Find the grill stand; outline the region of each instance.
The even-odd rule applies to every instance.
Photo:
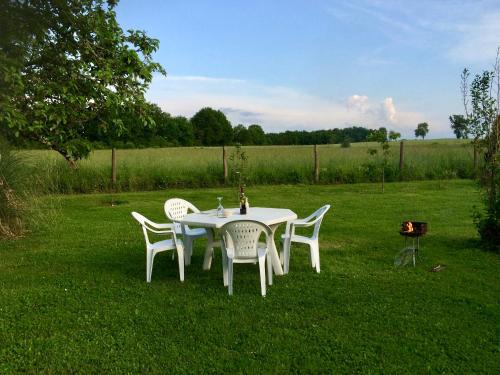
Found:
[[[420,246],[419,240],[420,236],[422,236],[426,234],[428,230],[428,226],[426,222],[412,221],[403,221],[399,234],[405,237],[405,249],[411,250],[412,254],[413,266],[416,267],[416,258],[418,254]],[[412,237],[412,247],[407,247],[408,237]]]
[[[416,264],[416,257],[418,253],[419,249],[419,237],[421,236],[412,236],[412,246],[411,248],[412,250],[413,265],[415,268]],[[406,249],[409,236],[405,235],[404,234],[405,241],[404,239],[405,247]],[[415,238],[416,240],[416,247],[415,244]]]

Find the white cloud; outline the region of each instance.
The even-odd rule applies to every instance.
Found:
[[[234,125],[241,123],[247,125],[258,122],[266,131],[281,131],[289,129],[303,129],[310,130],[352,126],[354,125],[374,128],[384,126],[398,131],[409,138],[417,123],[423,121],[431,121],[422,114],[402,108],[397,110],[393,97],[386,97],[380,100],[373,100],[365,95],[353,95],[345,99],[332,100],[308,94],[291,88],[279,86],[268,86],[239,79],[234,79],[207,77],[187,78],[180,75],[166,78],[156,76],[147,96],[149,100],[158,104],[166,111],[174,115],[182,115],[190,118],[200,109],[207,106],[222,110]],[[431,130],[438,129],[438,121],[434,121]],[[442,130],[448,130],[448,125],[443,123]]]
[[[348,109],[351,109],[359,111],[363,113],[365,113],[369,108],[369,104],[368,97],[364,95],[359,95],[355,94],[355,95],[350,96],[347,101],[347,105]]]
[[[352,95],[347,100],[347,108],[352,111],[353,110],[358,112],[366,121],[373,122],[375,121],[379,124],[384,124],[388,123],[392,125],[401,126],[405,124],[398,124],[397,111],[392,97],[387,97],[380,103],[373,102],[365,95]]]
[[[384,99],[383,106],[383,112],[386,118],[391,124],[395,124],[397,123],[396,116],[396,110],[395,106],[391,97],[388,97]]]

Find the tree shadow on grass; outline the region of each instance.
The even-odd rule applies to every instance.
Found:
[[[478,238],[462,237],[454,236],[434,235],[431,237],[429,237],[428,245],[424,242],[423,246],[430,247],[443,248],[449,251],[453,251],[476,250],[482,250],[480,242]]]

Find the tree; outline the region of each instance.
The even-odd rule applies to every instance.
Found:
[[[429,125],[425,122],[418,124],[416,129],[415,130],[415,137],[422,137],[423,140],[428,133],[429,131]]]
[[[179,133],[178,143],[182,146],[191,146],[195,143],[194,132],[193,127],[190,121],[186,118],[182,116],[178,116],[171,119],[176,123]]]
[[[201,145],[208,146],[225,145],[230,144],[233,138],[233,130],[230,123],[227,119],[223,112],[215,110],[209,107],[205,107],[197,112],[191,119],[193,127],[195,138]]]
[[[253,124],[248,127],[248,132],[250,143],[256,145],[262,145],[266,143],[266,137],[264,132],[261,126],[256,124]]]
[[[377,131],[374,131],[374,138],[379,144],[381,149],[381,153],[379,155],[378,149],[370,148],[366,151],[371,155],[378,158],[378,162],[381,173],[382,193],[386,192],[385,191],[385,173],[389,163],[389,159],[391,154],[390,150],[390,146],[386,135],[385,139],[383,135],[385,129],[385,134],[387,134],[385,128],[381,128]]]
[[[28,191],[30,188],[30,177],[23,160],[19,154],[12,152],[7,142],[0,136],[0,240],[7,238],[13,238],[21,235],[25,231],[24,221],[26,214],[29,214],[29,205],[34,202],[28,200]]]
[[[389,138],[391,141],[395,141],[400,138],[401,138],[401,134],[399,132],[391,131],[389,133]]]
[[[481,74],[477,74],[469,87],[468,81],[469,71],[465,68],[462,74],[462,92],[468,133],[472,135],[474,145],[478,147],[483,157],[480,176],[480,182],[486,194],[486,209],[484,213],[475,212],[475,220],[482,242],[490,249],[500,251],[500,169],[499,165],[500,151],[500,48],[499,46],[493,71],[485,71]]]
[[[451,127],[457,139],[468,139],[468,128],[467,119],[462,115],[453,115],[449,117],[449,118],[451,125]]]
[[[385,127],[381,127],[377,130],[371,130],[369,135],[368,137],[368,141],[382,143],[387,141],[388,139],[388,135],[387,130]]]
[[[0,23],[3,29],[0,41],[0,84],[3,88],[0,93],[0,124],[6,128],[8,135],[36,141],[60,153],[74,167],[77,160],[88,155],[92,146],[89,136],[89,127],[98,126],[100,134],[107,134],[111,137],[120,136],[126,129],[123,117],[135,115],[139,118],[142,126],[149,126],[153,123],[147,111],[144,95],[155,71],[165,74],[163,68],[152,60],[152,54],[158,49],[159,41],[148,37],[143,31],[128,30],[126,34],[118,24],[114,10],[118,0],[29,0],[23,1],[9,0],[1,6]]]
[[[242,145],[248,145],[250,141],[249,138],[249,134],[248,130],[244,125],[240,124],[238,124],[233,130],[233,138],[234,142],[235,142]]]

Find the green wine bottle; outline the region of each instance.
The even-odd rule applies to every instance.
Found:
[[[240,197],[239,195],[240,201],[240,213],[241,215],[245,215],[247,213],[246,204],[246,199],[243,186],[240,186]]]

